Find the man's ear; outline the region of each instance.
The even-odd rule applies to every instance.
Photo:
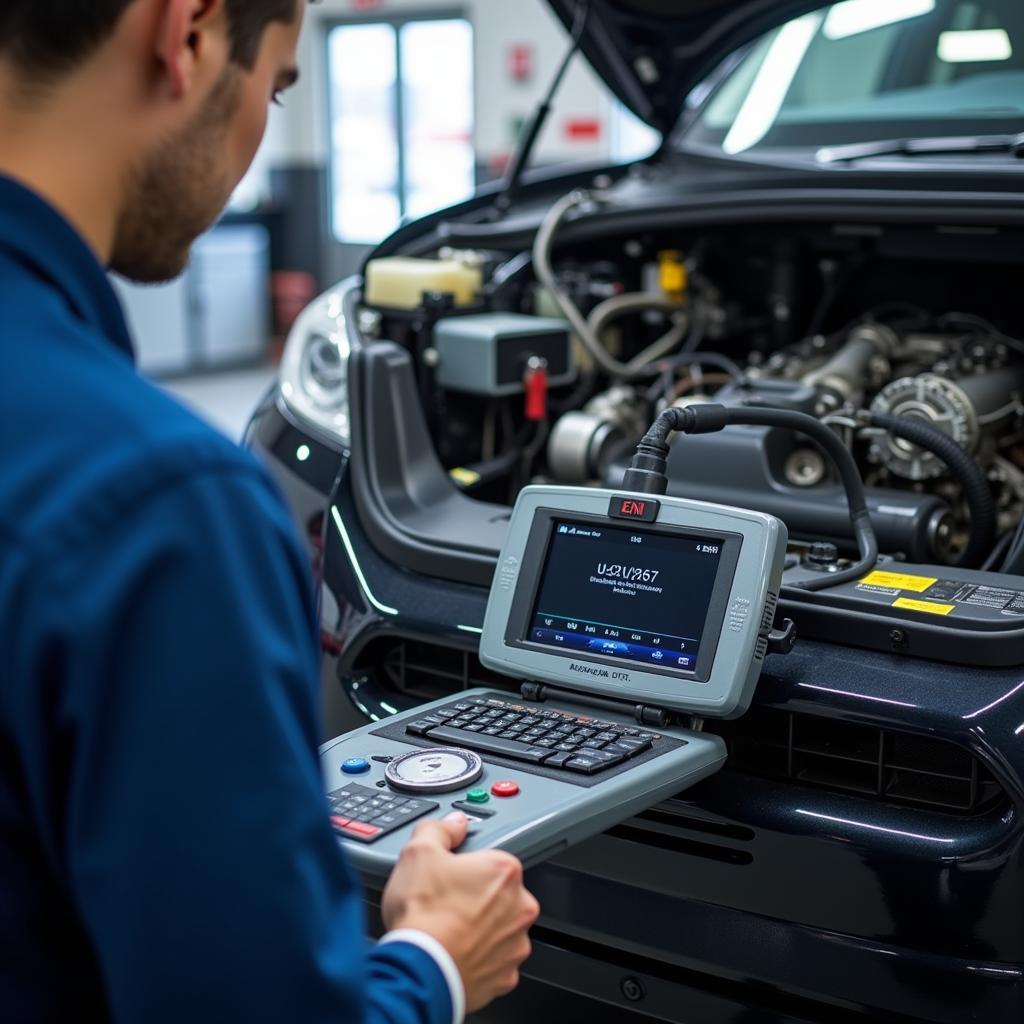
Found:
[[[194,80],[197,61],[202,54],[206,34],[212,22],[223,13],[223,0],[162,0],[156,45],[156,56],[163,66],[169,86],[171,98],[178,99],[185,95]]]

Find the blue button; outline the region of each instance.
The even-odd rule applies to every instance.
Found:
[[[370,767],[369,761],[366,758],[359,757],[348,759],[342,763],[341,769],[343,773],[351,775],[357,775],[369,771]]]

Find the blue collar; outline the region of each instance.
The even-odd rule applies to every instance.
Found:
[[[53,207],[34,192],[10,178],[0,175],[0,249],[6,249],[18,260],[63,295],[76,316],[103,335],[113,344],[134,360],[133,345],[120,303],[106,273],[93,252],[74,228]]]

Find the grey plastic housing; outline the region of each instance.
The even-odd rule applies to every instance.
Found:
[[[523,393],[528,358],[534,356],[546,360],[550,385],[555,387],[571,383],[575,377],[569,326],[567,321],[505,312],[443,318],[435,325],[434,346],[438,356],[437,382],[446,389],[473,394],[501,397]]]
[[[644,731],[684,742],[619,774],[610,773],[588,788],[580,784],[581,777],[567,771],[556,777],[527,765],[516,765],[483,753],[484,773],[473,785],[442,794],[421,794],[422,798],[439,804],[435,811],[370,844],[338,837],[351,863],[365,876],[379,879],[387,877],[419,820],[439,819],[459,808],[455,802],[464,800],[470,787],[489,790],[496,781],[514,781],[520,786],[520,794],[510,799],[492,798],[485,807],[492,816],[475,821],[470,812],[470,833],[459,853],[494,848],[512,853],[528,866],[547,860],[568,848],[683,790],[717,771],[726,761],[726,747],[720,737],[675,727]],[[388,793],[385,758],[396,757],[420,747],[437,746],[428,740],[410,737],[402,741],[381,735],[382,725],[400,727],[456,700],[493,697],[511,700],[510,695],[477,689],[439,699],[380,723],[371,724],[324,744],[319,751],[324,788],[329,793],[352,782]],[[344,760],[355,757],[369,758],[371,767],[365,774],[350,777],[340,770]],[[599,711],[601,720],[636,726],[627,709],[622,713]],[[595,714],[592,708],[559,699],[556,707],[586,715]]]
[[[632,663],[583,652],[560,652],[508,635],[513,609],[536,593],[540,572],[520,572],[525,564],[536,564],[538,552],[528,546],[537,543],[536,520],[555,509],[561,519],[579,515],[604,521],[609,526],[623,527],[623,522],[608,515],[612,498],[629,497],[628,492],[553,486],[533,486],[521,491],[491,588],[480,646],[481,661],[492,670],[524,680],[545,682],[567,690],[701,716],[729,718],[743,714],[749,706],[762,667],[779,593],[788,537],[787,529],[780,520],[762,513],[667,496],[635,495],[637,501],[659,501],[657,521],[629,523],[629,529],[640,532],[664,527],[740,537],[738,555],[718,622],[709,615],[702,644],[715,644],[713,660],[703,681],[696,672],[670,669],[650,670]]]

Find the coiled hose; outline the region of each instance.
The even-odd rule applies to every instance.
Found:
[[[896,416],[882,413],[872,413],[870,419],[871,425],[930,452],[942,461],[961,484],[970,514],[970,529],[968,542],[955,565],[974,569],[981,566],[995,544],[997,528],[996,505],[985,473],[965,449],[947,435],[917,418]]]

